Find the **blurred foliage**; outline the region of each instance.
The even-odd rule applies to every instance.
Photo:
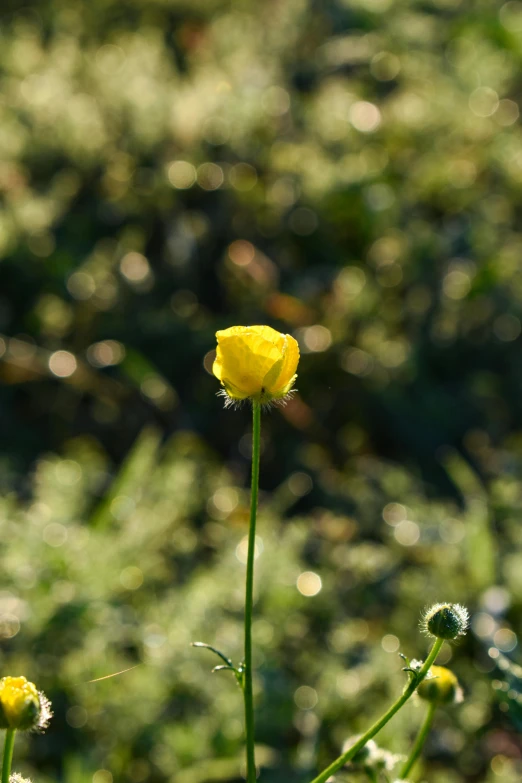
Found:
[[[110,476],[108,457],[91,437],[71,439],[62,458],[51,454],[38,460],[27,501],[7,493],[0,509],[4,587],[0,595],[1,669],[6,672],[25,673],[51,696],[56,713],[49,732],[30,740],[21,771],[40,779],[102,783],[176,780],[185,783],[242,780],[242,701],[235,680],[229,673],[209,673],[216,661],[208,651],[190,648],[190,641],[212,642],[238,662],[241,656],[243,591],[249,495],[219,458],[194,432],[180,431],[162,445],[156,431],[144,429],[118,474]],[[429,645],[418,629],[419,608],[441,597],[461,600],[474,608],[471,634],[457,647],[444,646],[440,660],[455,671],[466,693],[463,705],[440,710],[427,749],[431,782],[494,780],[516,781],[519,774],[520,668],[508,661],[516,648],[520,614],[520,526],[516,523],[522,498],[518,486],[522,463],[510,483],[503,474],[492,483],[493,511],[503,531],[494,554],[496,584],[476,584],[470,546],[482,524],[483,510],[473,494],[462,510],[456,502],[428,499],[420,482],[403,469],[369,456],[355,458],[343,469],[318,464],[313,446],[302,453],[306,470],[291,473],[273,492],[263,493],[259,524],[255,624],[259,754],[267,781],[306,783],[312,778],[318,752],[320,763],[331,760],[349,737],[363,729],[398,694],[406,679],[398,653],[422,657]],[[381,742],[398,754],[406,753],[425,708],[414,700],[382,734]],[[300,513],[298,508],[308,498],[315,498],[312,512]]]
[[[473,634],[452,655],[467,698],[454,712],[441,711],[427,750],[429,783],[521,780],[519,633],[522,608],[521,476],[522,472],[522,235],[520,231],[522,3],[491,0],[266,0],[153,0],[39,0],[27,6],[4,0],[0,28],[0,389],[3,590],[0,618],[3,672],[27,674],[55,699],[53,728],[27,750],[27,772],[75,783],[174,779],[179,783],[240,780],[241,710],[234,679],[209,673],[210,654],[187,646],[198,637],[239,656],[249,445],[249,415],[221,410],[210,373],[215,330],[234,324],[269,323],[300,341],[299,395],[283,411],[264,417],[263,497],[256,633],[261,690],[258,729],[266,783],[306,783],[316,761],[327,762],[402,686],[398,649],[413,656],[424,653],[415,618],[429,601],[459,600],[474,610]],[[394,753],[405,752],[419,720],[412,704],[384,735]],[[87,681],[137,664],[136,669],[104,682]]]

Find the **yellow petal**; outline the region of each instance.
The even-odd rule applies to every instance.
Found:
[[[282,399],[287,396],[292,389],[298,376],[296,375],[292,376],[286,385],[271,393],[270,397],[273,399]]]
[[[248,329],[274,345],[282,352],[284,344],[284,339],[285,335],[268,326],[262,325],[257,325],[248,327]]]
[[[228,378],[224,378],[222,381],[227,396],[234,400],[242,400],[246,399],[252,395],[242,390],[233,385]]]
[[[288,386],[291,380],[293,382],[300,356],[298,342],[290,335],[282,335],[284,342],[281,360],[274,366],[265,379],[265,387],[269,393],[275,393]],[[277,366],[278,372],[275,371]]]
[[[268,341],[255,332],[244,328],[242,332],[230,333],[230,330],[226,330],[229,334],[218,333],[218,346],[215,364],[215,374],[223,383],[225,379],[245,396],[252,396],[261,392],[265,375],[280,357],[280,353],[274,344]]]
[[[213,363],[212,370],[213,373],[216,378],[221,381],[222,379],[222,366],[220,358],[216,355],[216,358]]]

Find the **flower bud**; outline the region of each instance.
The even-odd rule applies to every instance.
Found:
[[[437,604],[426,611],[422,621],[422,626],[428,634],[443,640],[454,640],[466,633],[469,619],[468,612],[466,608],[458,604]]]
[[[390,772],[396,764],[403,759],[403,757],[392,753],[384,749],[380,748],[374,740],[370,739],[353,757],[348,766],[376,772],[385,770]],[[360,739],[360,734],[348,739],[343,746],[343,753],[351,747]]]
[[[14,729],[23,730],[38,729],[42,730],[46,727],[51,716],[50,703],[43,693],[37,691],[35,685],[22,676],[18,677],[6,676],[0,680],[0,729]]]
[[[423,680],[417,688],[417,692],[420,697],[430,702],[438,704],[445,704],[454,703],[462,701],[462,692],[456,676],[447,668],[440,666],[432,666],[430,670],[430,676]]]
[[[296,378],[296,371],[299,359],[299,349],[297,341],[290,335],[280,333],[265,325],[257,325],[248,327],[237,326],[216,332],[217,344],[216,358],[213,364],[213,373],[221,383],[227,406],[248,399],[264,405],[285,400],[291,392]]]
[[[15,772],[10,775],[9,779],[9,783],[31,783],[31,780],[23,777],[20,773]]]

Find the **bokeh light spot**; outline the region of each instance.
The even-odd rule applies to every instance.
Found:
[[[341,366],[345,371],[354,375],[363,377],[368,375],[372,372],[375,363],[373,357],[366,352],[357,348],[350,348],[343,353],[341,357]]]
[[[322,588],[322,581],[319,575],[314,572],[307,571],[300,574],[297,579],[296,585],[298,590],[303,596],[312,597],[318,594]]]
[[[21,627],[19,618],[15,615],[11,613],[4,613],[0,615],[0,638],[9,639],[17,635]]]
[[[216,350],[214,349],[207,352],[204,357],[203,362],[204,368],[208,374],[213,376],[212,368],[216,357]]]
[[[330,330],[319,324],[318,324],[299,330],[296,336],[303,352],[322,352],[327,350],[332,344],[332,336]]]
[[[87,300],[94,295],[96,288],[95,282],[92,276],[85,272],[79,271],[74,273],[68,278],[67,287],[70,294],[77,300]]]
[[[64,486],[75,486],[80,480],[82,478],[83,472],[81,465],[74,460],[63,460],[56,465],[55,471],[57,480]]]
[[[499,103],[498,109],[495,114],[495,118],[496,122],[505,127],[512,125],[518,120],[520,113],[517,103],[509,99],[502,99]]]
[[[493,324],[493,332],[498,339],[504,342],[511,342],[517,339],[521,335],[522,328],[520,320],[515,316],[508,314],[503,314],[496,318]]]
[[[471,282],[470,275],[463,271],[459,270],[452,270],[446,274],[443,280],[443,290],[445,295],[449,298],[456,300],[466,297],[471,288]]]
[[[211,162],[207,162],[200,165],[197,170],[197,182],[202,189],[209,191],[215,190],[221,187],[224,181],[224,174],[222,168],[218,165]]]
[[[382,514],[384,520],[391,526],[395,526],[407,519],[407,509],[401,504],[393,502],[387,504],[384,508]]]
[[[358,101],[351,106],[349,112],[349,119],[354,128],[362,132],[367,133],[372,132],[378,128],[381,122],[381,114],[377,106],[367,101]]]
[[[195,184],[197,176],[195,167],[187,161],[179,160],[170,163],[167,170],[167,174],[169,181],[174,188],[182,190],[188,189]]]
[[[318,704],[318,695],[315,689],[304,684],[303,686],[298,687],[294,693],[294,701],[297,707],[302,710],[311,710]]]
[[[488,87],[480,87],[474,90],[469,99],[469,106],[471,110],[476,116],[484,118],[491,116],[495,113],[499,106],[499,98],[497,93],[492,89]]]
[[[233,263],[238,266],[248,266],[253,260],[255,256],[255,249],[251,242],[244,240],[236,240],[231,243],[228,249],[228,256]]]
[[[404,546],[414,546],[419,541],[420,535],[420,530],[418,525],[414,522],[410,520],[403,520],[394,528],[394,536],[398,543]]]
[[[235,190],[242,192],[246,192],[252,190],[257,182],[257,173],[254,167],[246,163],[238,163],[231,168],[229,177],[230,183]]]
[[[388,634],[383,637],[381,641],[381,645],[384,651],[390,653],[394,653],[398,651],[400,646],[400,641],[398,637],[392,634]]]
[[[128,566],[121,571],[120,576],[120,582],[125,589],[133,591],[139,589],[143,583],[144,579],[142,570],[135,566]]]
[[[378,80],[384,82],[393,80],[398,75],[401,66],[399,58],[392,53],[383,51],[375,55],[372,59],[370,65],[370,70],[373,76]]]
[[[88,718],[88,714],[85,708],[79,705],[74,705],[67,710],[66,715],[66,723],[73,728],[81,728],[85,726],[87,722]]]
[[[75,356],[70,352],[63,350],[58,350],[51,355],[49,359],[49,368],[54,375],[61,378],[66,378],[71,376],[77,370],[77,362]]]
[[[496,627],[496,623],[493,617],[489,613],[483,612],[477,612],[472,616],[471,623],[471,627],[476,636],[483,639],[490,637],[494,634]]]
[[[223,487],[216,490],[209,501],[208,505],[212,515],[223,520],[230,515],[238,505],[239,497],[237,490],[230,487]]]
[[[288,480],[288,486],[291,493],[297,497],[302,497],[310,493],[313,487],[313,482],[310,476],[306,473],[300,471],[292,474]]]
[[[50,523],[43,529],[42,536],[45,543],[54,548],[57,548],[61,546],[67,541],[68,535],[67,529],[62,525],[58,523]]]
[[[150,276],[151,272],[150,266],[148,260],[142,254],[135,252],[129,252],[120,260],[120,270],[123,276],[131,283],[140,282],[144,281]]]
[[[117,341],[113,340],[105,340],[91,345],[87,350],[87,358],[90,364],[96,367],[105,367],[119,364],[125,358],[125,349],[123,345]]]
[[[495,632],[493,639],[495,646],[502,652],[507,653],[514,650],[518,643],[517,635],[511,630],[506,628],[501,628]]]

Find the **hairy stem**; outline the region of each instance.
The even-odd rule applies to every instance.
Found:
[[[401,771],[400,776],[401,778],[406,779],[422,751],[424,745],[432,724],[437,705],[433,701],[429,705],[426,717],[420,729],[411,752]]]
[[[15,735],[16,729],[8,729],[6,732],[4,747],[2,770],[2,783],[9,783],[13,753]]]
[[[382,729],[401,708],[411,696],[424,678],[433,664],[443,644],[443,640],[437,638],[428,656],[419,672],[412,678],[401,696],[397,699],[380,719],[375,723],[348,750],[340,756],[313,780],[312,783],[325,783],[328,779],[357,754],[367,743],[371,739]]]
[[[256,773],[254,743],[254,718],[252,672],[252,632],[253,590],[255,550],[255,542],[259,476],[261,415],[260,403],[253,401],[252,465],[251,488],[251,503],[247,561],[244,627],[244,670],[243,687],[245,711],[246,748],[247,770],[247,783],[256,783]]]

